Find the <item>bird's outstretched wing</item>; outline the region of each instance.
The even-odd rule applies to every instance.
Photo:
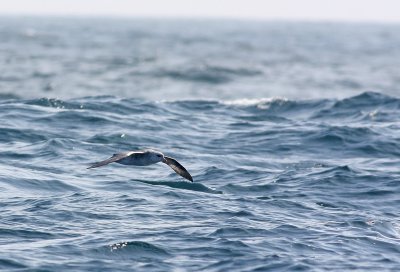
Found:
[[[186,169],[178,162],[174,159],[169,157],[164,156],[164,160],[163,162],[167,164],[169,166],[178,174],[186,179],[191,180],[189,181],[193,182],[193,178],[192,177]]]
[[[111,163],[116,162],[120,160],[130,156],[133,154],[137,153],[141,153],[140,151],[138,152],[132,151],[128,151],[126,152],[118,153],[113,155],[113,156],[106,160],[101,161],[93,164],[86,169],[96,168],[99,167],[104,166]]]

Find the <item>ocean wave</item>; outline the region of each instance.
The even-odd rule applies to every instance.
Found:
[[[3,248],[7,253],[0,262],[0,268],[9,269],[86,268],[93,271],[101,267],[108,271],[133,269],[166,271],[179,266],[187,270],[243,270],[253,263],[254,269],[280,268],[291,269],[308,269],[318,264],[306,256],[303,263],[295,263],[291,259],[300,254],[317,254],[325,269],[340,270],[349,268],[331,257],[342,259],[342,255],[356,256],[363,262],[371,262],[371,258],[386,259],[385,268],[397,267],[399,227],[396,223],[399,187],[398,158],[400,147],[398,143],[399,99],[381,94],[367,92],[347,99],[298,100],[275,98],[252,100],[191,100],[149,101],[137,99],[123,99],[112,96],[93,96],[71,99],[9,99],[0,101],[0,163],[0,181],[3,217],[0,235],[5,241]],[[186,182],[164,165],[133,167],[110,164],[100,169],[86,170],[87,163],[107,158],[117,151],[154,148],[180,161],[194,177],[195,183]],[[12,246],[27,240],[36,248],[30,252]],[[49,262],[42,265],[31,262],[41,256],[49,257]],[[53,255],[69,257],[60,263]],[[374,268],[382,266],[380,261],[373,261]],[[272,262],[265,267],[265,258]]]
[[[173,188],[200,192],[216,194],[222,194],[222,191],[215,190],[208,187],[200,183],[179,182],[164,182],[138,180],[141,182],[147,184],[158,186],[164,186]]]

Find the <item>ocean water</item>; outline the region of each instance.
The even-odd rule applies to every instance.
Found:
[[[220,100],[232,99],[282,97],[297,99],[344,98],[368,91],[383,92],[390,95],[398,95],[400,91],[399,69],[400,65],[400,24],[374,24],[275,22],[203,21],[173,20],[114,20],[103,18],[24,18],[0,17],[0,87],[1,93],[24,98],[73,98],[87,96],[110,95],[155,100],[215,99]]]
[[[0,180],[0,269],[6,271],[375,271],[397,271],[400,264],[400,169],[400,100],[399,96],[400,28],[395,25],[210,21],[173,21],[31,18],[2,17],[0,21]],[[112,164],[102,168],[85,169],[90,163],[104,159],[116,152],[143,148],[157,149],[178,160],[193,175],[194,183],[187,182],[163,164],[140,167]]]

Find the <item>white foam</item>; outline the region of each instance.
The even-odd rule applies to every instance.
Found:
[[[223,101],[221,103],[226,105],[243,106],[256,106],[257,108],[264,109],[268,109],[271,103],[274,102],[284,102],[288,101],[288,99],[283,97],[273,97],[269,98],[265,98],[251,99],[246,98],[240,99],[231,100]]]

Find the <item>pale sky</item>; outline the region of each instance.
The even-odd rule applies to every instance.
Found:
[[[162,17],[230,18],[264,20],[286,19],[294,20],[365,21],[400,22],[400,0],[0,0],[0,14],[33,15],[84,15],[97,16]]]

